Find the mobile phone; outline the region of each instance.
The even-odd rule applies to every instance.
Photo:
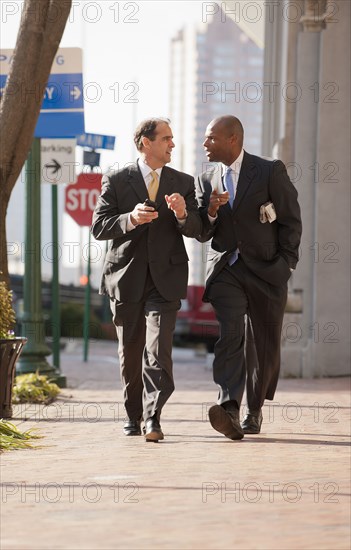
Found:
[[[157,203],[156,202],[151,200],[148,198],[144,201],[144,205],[149,207],[153,207],[156,211],[157,207]]]

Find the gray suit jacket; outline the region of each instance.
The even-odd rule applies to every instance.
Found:
[[[134,163],[122,169],[105,174],[102,181],[102,192],[97,202],[91,229],[93,236],[98,240],[111,240],[104,264],[100,292],[122,302],[139,302],[142,296],[147,275],[149,269],[154,283],[160,294],[169,302],[186,296],[188,273],[188,259],[183,240],[183,235],[190,237],[199,237],[202,226],[195,198],[194,178],[164,165],[161,175],[158,193],[156,199],[159,217],[151,223],[138,226],[132,231],[127,232],[128,216],[137,203],[144,202],[148,195],[145,183],[137,164]],[[179,225],[173,212],[168,209],[164,196],[179,192],[185,199],[188,216],[183,227]]]
[[[220,165],[214,165],[212,169],[198,177],[196,187],[198,202],[203,223],[203,230],[199,241],[204,242],[212,239],[210,247],[207,252],[207,288],[213,279],[228,262],[228,258],[234,250],[239,249],[241,256],[247,267],[263,280],[275,285],[285,284],[291,275],[290,268],[296,268],[301,234],[301,219],[296,190],[289,178],[284,165],[281,161],[264,159],[245,152],[239,178],[236,194],[232,209],[228,203],[218,210],[218,218],[213,226],[209,223],[207,212],[210,195],[214,187],[222,193],[220,171]],[[271,223],[260,223],[260,206],[269,201],[273,202],[278,218]]]

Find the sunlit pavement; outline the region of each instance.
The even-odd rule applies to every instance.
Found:
[[[261,435],[247,436],[241,441],[231,441],[212,430],[206,412],[216,398],[216,389],[204,355],[190,350],[174,349],[176,390],[166,406],[161,421],[166,440],[159,443],[146,443],[142,437],[125,437],[122,432],[124,415],[116,355],[116,344],[111,342],[91,343],[88,362],[84,363],[81,343],[69,342],[61,357],[63,374],[67,376],[69,388],[62,391],[60,399],[48,407],[29,405],[15,407],[15,422],[22,429],[37,428],[43,437],[39,449],[9,452],[1,454],[1,549],[67,550],[150,549],[345,549],[350,547],[350,453],[349,440],[350,418],[350,379],[280,380],[275,400],[264,407],[264,420]]]

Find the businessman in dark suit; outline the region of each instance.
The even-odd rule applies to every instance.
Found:
[[[213,306],[220,325],[220,336],[215,346],[215,356],[213,366],[214,380],[219,387],[218,404],[209,409],[209,418],[213,428],[231,439],[241,439],[245,433],[260,433],[262,421],[262,407],[265,399],[272,400],[276,389],[280,367],[280,343],[283,318],[287,297],[287,282],[297,264],[301,230],[300,208],[297,199],[297,193],[287,174],[284,164],[278,160],[269,160],[248,154],[243,148],[244,131],[241,123],[236,117],[227,115],[214,120],[207,126],[204,145],[209,161],[218,163],[197,179],[197,197],[203,224],[201,242],[212,240],[207,250],[207,276],[204,301],[209,301]],[[239,412],[246,381],[248,411],[240,425]]]
[[[144,430],[146,441],[158,441],[164,438],[160,423],[161,410],[174,390],[172,367],[172,341],[177,312],[180,307],[180,299],[186,297],[188,270],[188,259],[182,236],[195,237],[200,234],[202,225],[195,198],[194,177],[165,166],[171,159],[171,153],[174,146],[172,133],[168,120],[155,118],[142,122],[135,131],[134,140],[140,156],[137,162],[119,170],[107,174],[102,181],[102,193],[98,200],[93,218],[92,233],[97,240],[111,240],[105,261],[100,292],[109,296],[119,344],[119,358],[127,418],[124,428],[125,435],[141,435],[141,419],[145,422]]]

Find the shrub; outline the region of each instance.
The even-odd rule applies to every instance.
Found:
[[[15,313],[12,307],[12,291],[9,291],[5,282],[6,281],[0,281],[0,339],[5,339],[13,337],[13,332],[11,332],[15,323]],[[0,275],[2,275],[1,271]]]
[[[12,401],[16,404],[21,403],[34,403],[49,404],[56,398],[60,391],[60,389],[56,384],[49,381],[47,377],[36,372],[17,376],[15,379],[15,383],[13,389]]]

